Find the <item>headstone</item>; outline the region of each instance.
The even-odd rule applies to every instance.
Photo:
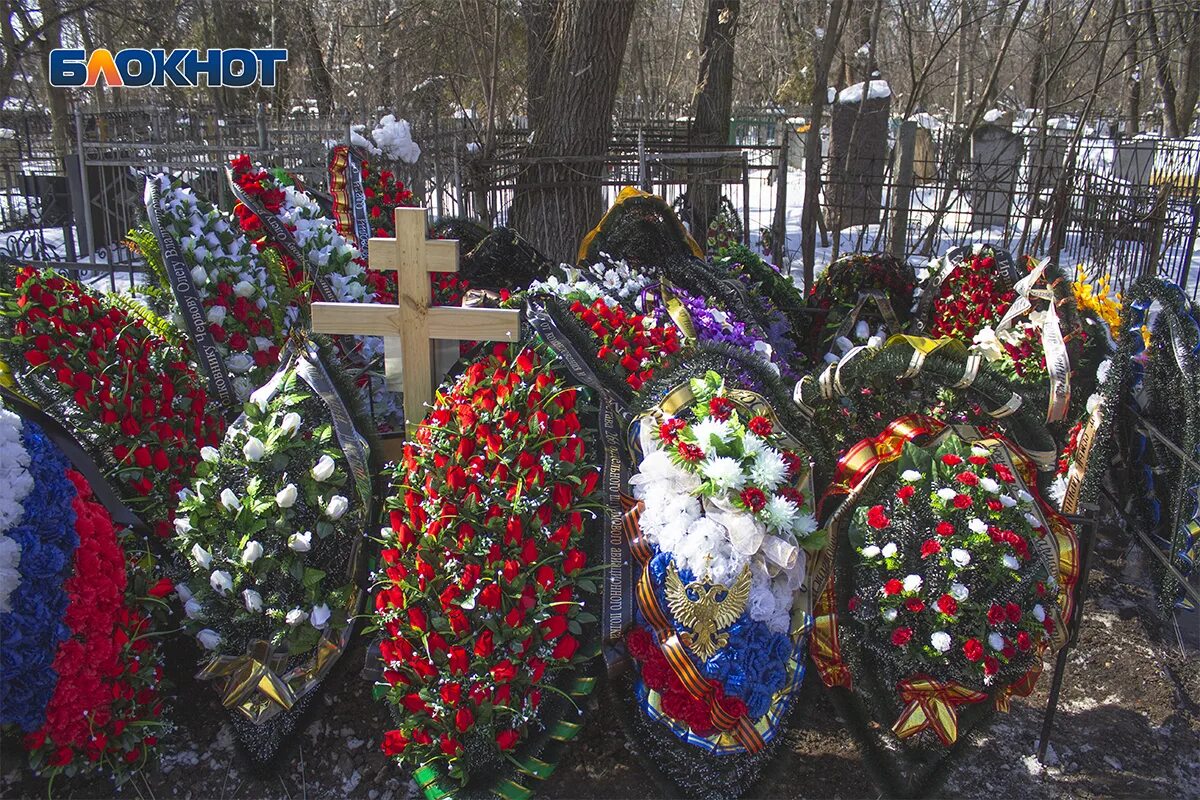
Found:
[[[923,126],[918,126],[915,132],[913,164],[913,178],[915,185],[923,185],[935,180],[937,176],[937,170],[934,141],[930,130]]]
[[[985,124],[976,129],[972,137],[969,188],[970,203],[973,211],[972,225],[974,229],[997,227],[1006,227],[1010,215],[1022,152],[1021,137],[998,125]]]
[[[868,82],[868,87],[861,83],[853,85],[838,94],[831,111],[831,132],[825,198],[829,227],[836,231],[860,225],[880,224],[884,178],[888,161],[888,126],[891,97],[887,82],[877,79]]]
[[[1144,139],[1134,139],[1119,143],[1116,147],[1115,172],[1117,177],[1130,183],[1137,187],[1144,187],[1150,185],[1156,154],[1157,144],[1154,140]]]

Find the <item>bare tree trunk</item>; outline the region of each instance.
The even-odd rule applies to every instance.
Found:
[[[968,15],[967,0],[958,0],[959,24],[956,37],[957,41],[955,64],[955,84],[952,120],[955,125],[960,124],[965,109],[967,70],[967,42],[968,36],[967,21]]]
[[[1188,135],[1196,118],[1198,104],[1200,104],[1200,5],[1194,2],[1185,10],[1176,11],[1180,17],[1180,32],[1187,40],[1180,75],[1179,100],[1176,112],[1177,119],[1182,135]]]
[[[602,211],[601,170],[612,130],[612,114],[623,59],[634,10],[634,0],[595,2],[588,0],[562,0],[555,21],[554,44],[541,103],[547,114],[538,113],[526,164],[518,176],[509,222],[550,257],[573,261],[580,239],[599,219]]]
[[[838,49],[838,44],[844,24],[844,6],[842,0],[831,0],[824,28],[824,37],[817,40],[814,47],[814,74],[811,94],[810,113],[810,125],[805,144],[805,189],[801,220],[801,243],[805,290],[810,290],[814,282],[816,235],[820,204],[821,170],[822,165],[820,132],[824,110],[827,103],[827,89],[830,69]]]
[[[55,20],[45,26],[43,34],[37,41],[41,52],[40,62],[46,81],[45,87],[47,96],[52,128],[52,141],[56,157],[64,159],[71,149],[70,140],[71,118],[67,90],[51,86],[49,79],[49,57],[52,50],[62,47],[61,9],[59,0],[42,0],[40,7],[42,15],[49,20]]]
[[[542,109],[548,83],[551,59],[554,49],[554,38],[556,27],[556,20],[562,0],[528,0],[520,5],[526,28],[527,107],[526,112],[530,130],[540,127],[543,120]]]
[[[689,144],[692,150],[700,151],[729,142],[734,58],[734,43],[740,9],[740,0],[709,0],[702,35],[698,77],[693,97]],[[716,215],[721,196],[720,161],[692,162],[688,177],[688,222],[692,234],[701,247],[705,246],[709,224]]]
[[[1124,0],[1117,0],[1116,13],[1122,19],[1125,36],[1125,47],[1123,53],[1123,70],[1126,87],[1123,101],[1122,114],[1125,124],[1124,135],[1131,137],[1137,135],[1140,129],[1140,113],[1142,84],[1138,50],[1139,36],[1135,15],[1131,13]]]
[[[1151,0],[1142,0],[1141,9],[1145,20],[1147,34],[1150,40],[1155,67],[1155,77],[1162,98],[1164,128],[1168,136],[1177,138],[1183,135],[1177,111],[1177,96],[1175,83],[1170,66],[1170,54],[1166,50],[1159,34],[1157,13]]]
[[[299,21],[308,74],[311,84],[310,88],[315,96],[319,115],[323,117],[332,116],[334,108],[332,76],[323,56],[315,21],[310,3],[299,3]]]

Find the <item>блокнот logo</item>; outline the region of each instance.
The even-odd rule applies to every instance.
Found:
[[[289,51],[284,48],[252,49],[176,49],[169,52],[161,48],[152,49],[126,48],[113,55],[108,49],[95,49],[89,56],[84,49],[61,48],[51,51],[49,58],[50,85],[65,88],[94,87],[102,74],[108,87],[161,87],[169,85],[184,87],[200,87],[199,78],[204,75],[207,86],[244,88],[256,84],[271,88],[276,82],[277,65],[287,61]]]

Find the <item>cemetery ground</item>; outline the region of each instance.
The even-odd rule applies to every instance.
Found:
[[[1127,551],[1127,537],[1112,529],[1101,535],[1095,555],[1079,642],[1071,654],[1046,766],[1034,754],[1052,675],[1047,669],[1031,698],[1014,699],[1010,714],[998,714],[990,728],[972,739],[965,755],[936,795],[969,798],[1200,798],[1200,662],[1195,629],[1182,632],[1188,648],[1181,651],[1173,626],[1159,622],[1138,550]],[[322,696],[323,710],[297,734],[272,771],[255,770],[236,751],[233,733],[211,690],[191,679],[185,666],[196,654],[176,649],[168,675],[176,682],[171,713],[178,727],[165,742],[163,764],[115,792],[119,797],[314,800],[345,797],[384,800],[419,798],[417,787],[379,751],[379,735],[386,727],[384,706],[371,698],[370,683],[356,678],[370,644],[361,637],[327,684],[336,689]],[[778,759],[746,796],[768,798],[878,797],[879,793],[869,781],[860,755],[810,668]],[[644,798],[664,795],[627,745],[612,706],[602,700],[553,776],[539,788],[538,796],[561,798]],[[45,798],[48,788],[19,768],[6,768],[0,779],[0,797]],[[106,782],[59,780],[52,786],[53,796],[64,798],[110,797],[115,793]],[[1194,625],[1194,615],[1182,615],[1179,624]]]

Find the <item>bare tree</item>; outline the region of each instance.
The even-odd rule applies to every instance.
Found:
[[[572,260],[582,235],[598,220],[602,212],[601,169],[612,129],[612,113],[634,7],[634,0],[613,0],[601,3],[588,0],[561,0],[555,9],[553,45],[539,112],[528,153],[517,181],[509,222],[551,257]]]
[[[703,28],[697,81],[692,106],[692,118],[689,130],[689,145],[695,151],[726,144],[729,140],[734,64],[734,39],[737,31],[741,0],[709,0]],[[718,159],[693,162],[688,177],[689,226],[694,237],[703,247],[711,220],[716,216],[721,194],[721,163]]]

